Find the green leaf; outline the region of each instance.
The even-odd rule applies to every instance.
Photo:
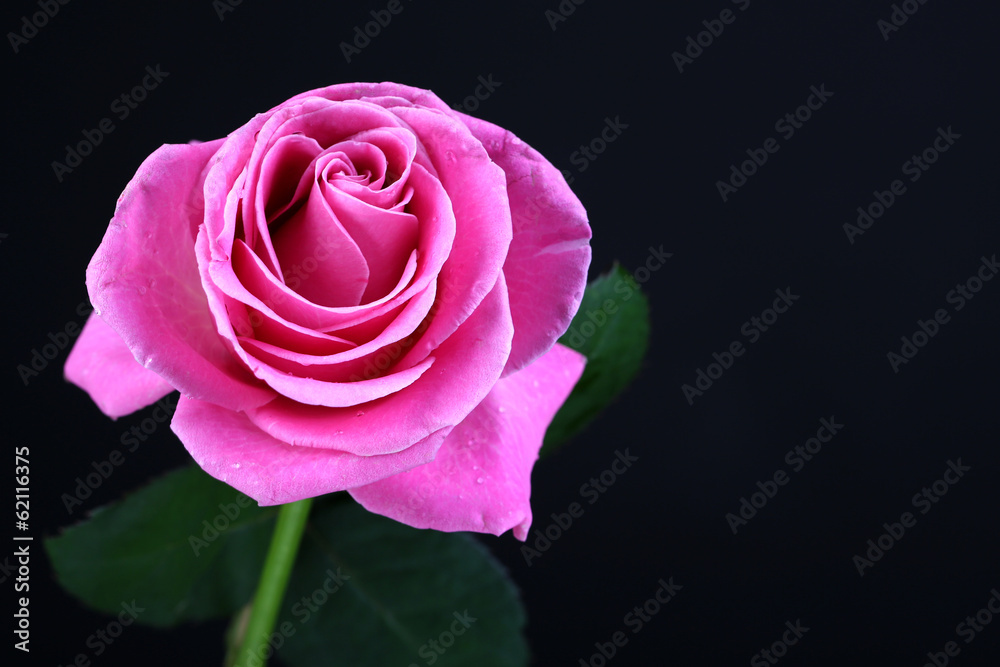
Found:
[[[167,474],[123,500],[95,510],[89,518],[44,543],[61,585],[89,606],[108,613],[120,612],[123,604],[135,600],[135,606],[143,610],[135,619],[141,624],[164,626],[231,615],[252,598],[277,514],[275,507],[260,508],[249,498],[193,466]]]
[[[487,550],[469,535],[415,529],[366,511],[339,492],[316,500],[271,643],[285,665],[422,666],[432,659],[437,666],[524,667],[529,659],[523,632],[525,617],[517,589]],[[44,543],[61,585],[88,605],[111,614],[134,602],[140,624],[166,626],[240,613],[254,596],[278,508],[261,508],[241,494],[193,466],[166,475],[123,500],[95,511],[88,519]]]
[[[525,619],[518,592],[501,567],[483,546],[466,534],[418,530],[370,513],[354,503],[318,504],[312,513],[271,644],[282,662],[293,667],[335,666],[372,667],[419,665],[497,667],[523,667],[528,661],[528,650],[522,632]]]
[[[583,375],[547,430],[541,454],[549,454],[585,427],[598,413],[621,393],[639,371],[648,346],[649,332],[649,318],[648,301],[629,272],[616,264],[610,271],[588,284],[580,307],[568,330],[558,342],[586,355],[587,363]]]

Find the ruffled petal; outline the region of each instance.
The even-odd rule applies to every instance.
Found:
[[[558,344],[533,364],[499,381],[483,402],[452,431],[432,462],[366,486],[349,489],[350,494],[368,510],[418,528],[430,528],[443,531],[470,531],[500,534],[512,528],[517,539],[524,541],[531,525],[530,476],[548,426],[583,372],[585,357]]]
[[[589,243],[591,231],[584,208],[559,171],[539,153],[508,131],[493,124],[458,112],[452,112],[463,120],[474,136],[482,142],[490,156],[505,172],[514,232],[503,270],[508,284],[515,335],[505,375],[517,371],[548,350],[568,328],[580,304],[584,292],[591,255]]]
[[[184,394],[240,411],[272,400],[275,395],[240,364],[219,337],[199,275],[195,251],[196,233],[205,209],[201,186],[205,169],[222,144],[221,140],[207,143],[162,146],[145,160],[118,200],[116,211],[102,242],[87,270],[87,287],[96,312],[122,338],[136,360]]]

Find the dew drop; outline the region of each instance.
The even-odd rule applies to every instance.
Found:
[[[449,150],[447,150],[445,154],[446,160],[450,162],[454,162],[456,161],[456,157],[453,151]]]
[[[538,380],[533,380],[533,387],[537,388],[539,385],[539,384]]]
[[[360,417],[364,415],[366,413],[363,411],[358,411],[356,414],[357,417]]]
[[[235,463],[234,462],[233,467],[239,469],[241,466],[241,464],[239,463]]]
[[[484,478],[480,477],[476,479],[477,484],[483,484],[484,482]]]
[[[500,413],[504,413],[505,412],[505,408],[502,406],[501,405],[498,409],[498,410]]]
[[[139,294],[142,295],[146,294],[147,290],[147,286],[139,286],[138,289]]]

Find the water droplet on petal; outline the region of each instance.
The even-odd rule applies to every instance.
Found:
[[[477,484],[483,484],[484,482],[484,478],[480,477],[476,479]]]
[[[233,466],[235,468],[240,468],[241,464],[239,463],[234,463]]]
[[[450,162],[454,162],[456,161],[456,157],[453,151],[449,150],[447,150],[445,154],[446,160]]]
[[[360,417],[364,415],[365,413],[366,412],[362,411],[359,410],[356,414],[357,417]]]
[[[504,413],[505,412],[505,408],[502,406],[501,405],[498,409],[498,410],[500,413]]]
[[[142,295],[146,294],[147,290],[147,286],[139,286],[138,289],[139,294]]]

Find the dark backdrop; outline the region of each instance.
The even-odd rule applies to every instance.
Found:
[[[513,131],[569,174],[594,227],[592,278],[619,261],[631,270],[644,265],[654,250],[673,254],[656,272],[639,273],[652,310],[652,342],[641,376],[574,444],[538,466],[532,478],[535,527],[544,529],[624,450],[639,458],[529,567],[511,535],[484,539],[523,589],[536,665],[578,665],[619,630],[629,639],[609,665],[771,664],[758,652],[781,640],[788,627],[809,628],[780,662],[801,665],[879,664],[922,665],[953,640],[961,650],[952,665],[993,665],[1000,654],[1000,621],[969,634],[955,626],[982,609],[1000,584],[996,389],[1000,280],[984,281],[999,251],[995,7],[987,2],[774,3],[754,0],[671,3],[608,2],[456,3],[402,0],[403,11],[348,62],[339,45],[388,3],[241,2],[220,15],[219,4],[69,2],[34,33],[21,20],[41,10],[34,1],[5,4],[0,29],[33,37],[5,40],[4,212],[2,227],[4,442],[32,448],[32,533],[37,541],[73,521],[59,499],[149,410],[112,422],[60,375],[66,349],[25,385],[16,369],[69,323],[83,324],[84,268],[102,238],[117,197],[145,156],[163,143],[217,138],[295,93],[337,82],[391,80],[431,89],[449,104],[463,103],[486,78],[495,88],[472,112]],[[33,651],[14,664],[62,664],[83,650],[85,638],[108,621],[60,591],[36,541],[32,577]],[[169,632],[133,627],[98,660],[101,665],[220,663],[223,623]],[[174,435],[162,427],[84,504],[88,511],[190,459]],[[108,116],[115,126],[73,172],[57,174],[51,165]],[[671,578],[682,589],[636,634],[624,616]],[[111,102],[141,82],[148,66],[169,73],[125,119]],[[907,511],[915,520],[861,576],[856,559]],[[823,419],[843,426],[810,458],[793,453],[817,434]],[[577,153],[617,119],[621,133],[590,161]],[[743,499],[768,502],[743,524],[735,523]],[[689,401],[681,387],[695,384],[701,370],[716,377]],[[774,321],[776,289],[798,298]],[[880,215],[857,233],[858,206]],[[932,501],[913,497],[943,478]],[[724,353],[735,340],[744,346],[731,363]],[[915,355],[893,367],[887,353]],[[796,111],[804,122],[775,124]],[[740,186],[722,196],[719,180]]]

